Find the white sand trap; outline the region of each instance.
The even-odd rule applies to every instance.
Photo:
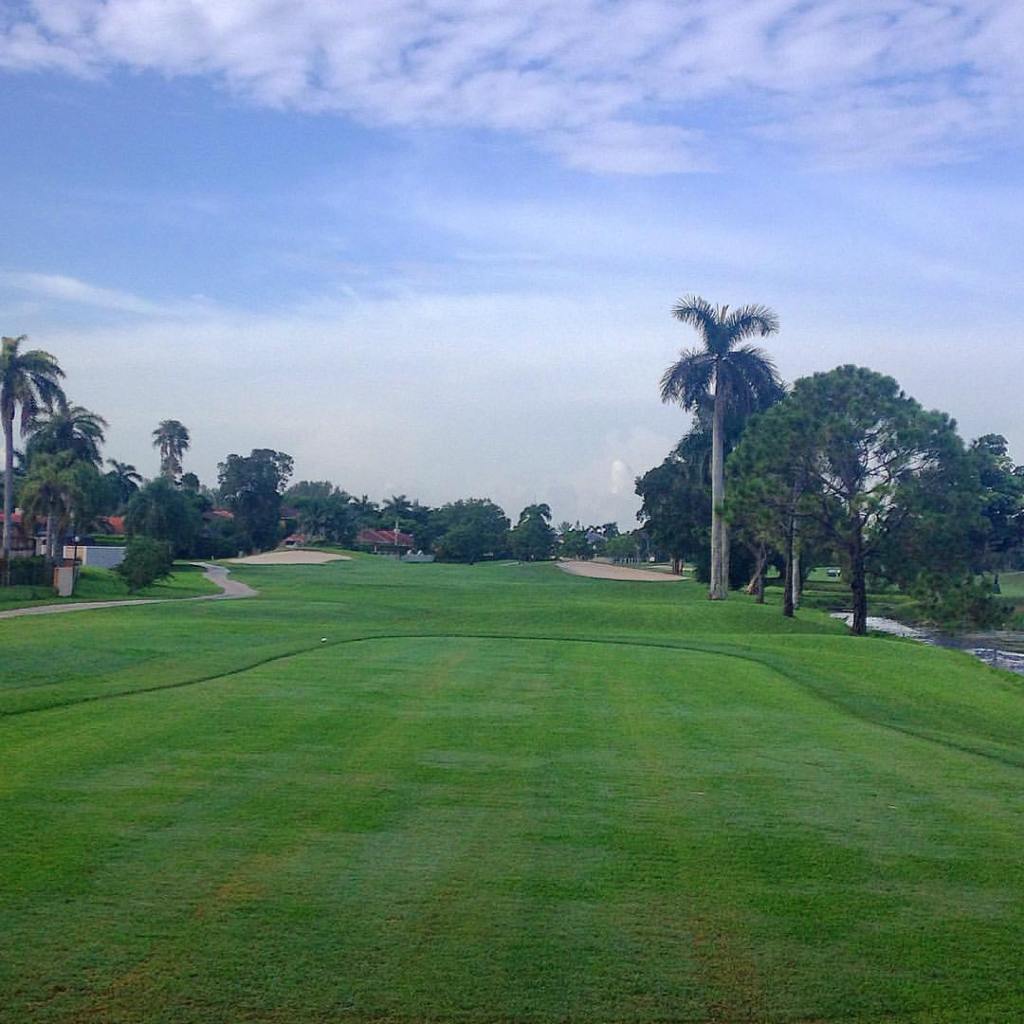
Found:
[[[316,565],[339,560],[351,560],[349,556],[340,554],[308,550],[284,550],[270,552],[239,558],[229,559],[228,561],[236,564],[259,565]]]
[[[556,563],[560,569],[574,575],[600,579],[648,582],[675,582],[681,580],[683,577],[655,570],[647,570],[606,563],[577,560],[560,560]]]

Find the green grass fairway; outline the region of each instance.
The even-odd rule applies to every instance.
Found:
[[[896,640],[851,638],[824,614],[806,610],[794,622],[741,596],[711,605],[697,584],[663,586],[573,578],[548,565],[414,566],[362,557],[325,566],[236,568],[237,576],[263,591],[256,600],[165,604],[0,622],[0,823],[0,1021],[195,1024],[346,1022],[715,1022],[1001,1024],[1024,1018],[1024,683],[958,654]]]

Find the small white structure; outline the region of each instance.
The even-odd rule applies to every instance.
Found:
[[[65,560],[76,560],[83,566],[87,566],[108,569],[113,569],[123,561],[126,550],[126,546],[102,545],[82,545],[66,544],[63,548],[63,556]]]
[[[68,597],[73,596],[75,580],[75,569],[70,566],[65,567],[59,567],[54,569],[53,583],[57,596],[62,597]]]

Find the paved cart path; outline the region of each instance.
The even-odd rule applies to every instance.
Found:
[[[150,598],[40,605],[8,610],[0,612],[0,619],[5,619],[36,615],[53,614],[160,603],[178,603],[186,601],[220,600],[246,598],[258,596],[258,591],[240,581],[229,578],[229,569],[214,564],[202,562],[193,562],[192,564],[202,567],[206,578],[220,588],[220,593],[204,595],[190,598]]]

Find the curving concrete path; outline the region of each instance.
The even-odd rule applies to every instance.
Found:
[[[214,564],[202,562],[190,563],[204,568],[205,577],[220,588],[221,593],[204,595],[190,598],[150,598],[40,605],[8,610],[0,612],[0,620],[35,615],[55,614],[118,607],[124,607],[160,603],[178,603],[192,601],[216,600],[250,598],[258,595],[258,591],[240,581],[229,578],[229,569]]]
[[[204,574],[212,583],[221,588],[222,594],[206,595],[186,600],[200,600],[246,598],[258,596],[258,591],[246,584],[234,579],[229,578],[230,569],[210,563],[200,562],[194,562],[190,564],[201,566],[206,570]]]

